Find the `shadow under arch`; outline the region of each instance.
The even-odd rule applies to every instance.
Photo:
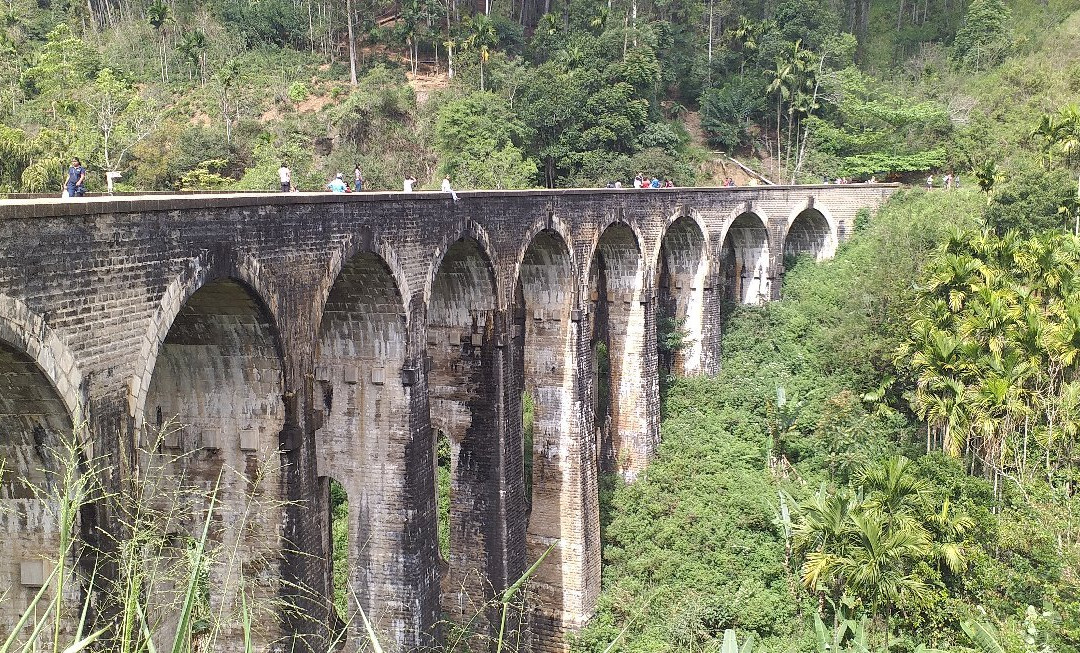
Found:
[[[275,353],[281,362],[283,372],[286,355],[281,339],[278,325],[280,319],[279,294],[273,284],[271,275],[264,273],[258,260],[245,252],[236,253],[227,261],[218,260],[208,252],[187,260],[182,271],[176,275],[167,287],[149,324],[139,354],[136,372],[129,381],[129,412],[133,420],[135,433],[140,434],[145,427],[146,402],[151,380],[156,368],[161,348],[181,310],[191,298],[207,284],[227,280],[237,284],[254,303],[255,308],[264,316]],[[287,386],[288,379],[283,376],[282,394],[293,390]]]
[[[449,510],[450,542],[448,567],[441,583],[441,606],[445,617],[462,625],[475,617],[474,628],[489,631],[492,624],[485,618],[484,603],[497,591],[501,591],[506,571],[501,543],[505,541],[501,512],[503,486],[498,472],[505,456],[500,444],[500,346],[496,341],[496,280],[493,265],[482,242],[466,234],[436,254],[426,296],[426,358],[429,422],[447,436],[450,448]],[[429,449],[432,470],[437,468],[433,436]],[[432,492],[432,506],[438,500]]]
[[[707,233],[698,219],[686,214],[677,217],[669,223],[660,241],[655,269],[658,315],[657,319],[658,363],[662,374],[692,375],[701,373],[706,306],[706,290],[710,262]]]
[[[217,615],[239,615],[242,601],[257,606],[269,606],[279,597],[286,507],[285,477],[279,443],[286,422],[282,346],[267,307],[249,285],[226,274],[213,274],[211,268],[195,269],[189,291],[173,295],[179,305],[170,324],[163,325],[164,333],[154,356],[142,407],[140,467],[155,508],[170,517],[165,527],[175,542],[198,540],[208,511],[213,511],[212,521],[219,524],[206,546],[221,555],[212,555],[207,567],[206,609]],[[252,628],[256,648],[268,648],[283,635],[272,611],[255,607]],[[149,595],[150,608],[161,614],[173,614],[176,591],[165,588]],[[232,638],[242,625],[230,617],[207,635],[209,648]],[[160,564],[167,567],[188,555],[184,550],[162,550]],[[174,617],[167,617],[158,636],[168,639],[177,626]]]
[[[14,632],[25,608],[29,606],[51,572],[55,561],[62,555],[72,564],[75,560],[75,545],[65,551],[58,520],[60,497],[70,492],[64,481],[70,473],[84,474],[86,460],[74,420],[79,419],[79,405],[70,399],[65,399],[39,360],[51,360],[51,354],[30,355],[26,342],[51,339],[43,322],[37,338],[19,328],[6,318],[0,318],[0,483],[0,533],[4,534],[4,563],[0,567],[0,631],[6,635]],[[82,538],[90,536],[93,518],[84,504],[77,518],[76,528]],[[60,600],[66,616],[77,614],[78,599],[71,603],[68,591]],[[78,578],[72,576],[64,579],[69,588],[84,589]],[[25,638],[17,637],[16,643],[29,638],[34,623],[23,624]],[[46,590],[41,604],[52,607],[53,591]]]
[[[355,646],[367,639],[359,609],[363,610],[383,641],[394,641],[399,649],[412,649],[419,646],[424,623],[410,606],[424,588],[421,578],[406,578],[405,561],[416,544],[406,536],[415,528],[402,528],[402,515],[420,515],[425,503],[416,497],[432,484],[413,478],[412,390],[401,378],[408,355],[408,315],[395,273],[388,262],[371,248],[359,248],[339,267],[320,313],[312,404],[319,415],[315,434],[317,475],[322,496],[318,506],[331,506],[331,477],[341,484],[348,516],[344,574],[349,584],[343,625],[349,625],[348,640]],[[323,550],[336,552],[330,539],[323,539]],[[342,573],[329,564],[326,575]]]
[[[406,329],[411,326],[412,316],[406,303],[413,295],[404,267],[395,249],[382,237],[366,227],[361,227],[357,233],[349,235],[335,248],[327,265],[325,292],[317,296],[313,312],[315,323],[321,323],[327,299],[342,271],[356,256],[363,254],[373,255],[382,261],[392,278],[405,309]]]
[[[771,257],[771,246],[766,217],[756,210],[747,209],[737,213],[725,228],[721,240],[719,260],[720,272],[724,300],[731,303],[756,304],[768,301],[772,296],[770,275]]]
[[[598,463],[601,472],[619,472],[627,480],[633,480],[644,467],[658,443],[658,421],[648,408],[659,403],[656,357],[647,350],[655,346],[655,309],[646,280],[646,263],[641,239],[632,226],[623,221],[612,221],[599,235],[588,265],[588,323],[592,377],[590,385],[593,391],[593,421],[597,439]]]
[[[812,204],[795,211],[789,217],[784,235],[783,250],[786,268],[790,260],[799,256],[810,255],[816,262],[834,257],[838,242],[837,226],[825,209]]]
[[[494,270],[495,251],[488,233],[481,225],[469,219],[465,220],[449,229],[436,247],[431,258],[431,263],[424,281],[423,295],[424,305],[430,312],[436,279],[443,266],[444,261],[452,248],[460,247],[462,243],[471,243],[477,255],[481,258],[489,269],[491,286],[494,300],[502,295],[496,295],[500,290]]]

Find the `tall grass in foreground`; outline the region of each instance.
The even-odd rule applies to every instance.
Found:
[[[75,653],[91,650],[113,653],[200,653],[204,651],[264,651],[272,644],[284,651],[294,650],[302,643],[289,640],[282,627],[283,615],[312,619],[281,599],[277,591],[261,591],[245,569],[253,560],[243,555],[250,524],[261,511],[283,509],[285,505],[260,491],[280,457],[271,455],[254,473],[225,466],[207,488],[186,474],[183,462],[197,452],[164,453],[163,442],[179,427],[167,423],[136,452],[121,452],[121,464],[109,466],[104,458],[87,459],[83,426],[64,436],[49,454],[52,482],[33,488],[36,496],[52,514],[59,534],[56,550],[48,552],[48,575],[0,646],[0,653]],[[466,624],[442,624],[446,642],[432,645],[432,651],[518,651],[525,641],[524,630],[533,601],[526,585],[553,548],[553,544],[514,584],[477,608]],[[350,631],[363,637],[352,645],[379,653],[384,651],[374,623],[378,616],[366,614],[353,586],[344,620],[315,650],[340,651]],[[242,477],[245,487],[243,508],[236,523],[221,524],[222,493],[234,474]],[[97,543],[80,536],[83,511],[92,505],[110,507],[109,522],[99,530]],[[328,614],[333,612],[332,597],[312,597],[309,589],[296,586],[294,593],[325,601]],[[104,480],[118,468],[132,470],[126,478]],[[259,564],[275,564],[277,560],[259,560]]]
[[[204,650],[241,649],[233,642],[234,633],[245,633],[244,651],[254,650],[252,624],[282,611],[275,592],[257,591],[254,579],[247,577],[244,535],[259,512],[283,508],[261,488],[279,459],[272,455],[253,472],[222,467],[216,478],[201,483],[185,474],[183,462],[193,453],[166,454],[162,444],[177,425],[167,424],[149,438],[146,447],[134,452],[121,452],[119,464],[85,456],[85,427],[78,426],[47,451],[52,470],[44,470],[50,482],[31,489],[55,522],[58,534],[56,550],[47,552],[48,576],[8,635],[0,644],[0,653],[26,653],[41,651],[76,653],[90,647],[115,653],[185,653]],[[230,475],[243,475],[244,502],[234,523],[222,525],[215,513],[223,486]],[[107,523],[98,524],[92,538],[78,537],[86,509],[107,510]],[[104,480],[119,469],[132,471],[127,475]],[[91,622],[97,630],[85,632]],[[211,577],[215,581],[211,600]]]

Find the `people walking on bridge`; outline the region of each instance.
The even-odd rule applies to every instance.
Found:
[[[291,171],[286,162],[282,162],[278,172],[279,172],[279,178],[281,186],[281,192],[286,193],[290,192],[292,188],[291,179]]]
[[[363,179],[361,171],[358,162],[354,168],[354,179],[353,190],[358,192],[363,190]]]
[[[634,178],[633,182],[634,188],[641,188],[645,186],[645,178],[643,173],[638,173]]]
[[[347,187],[343,180],[343,174],[339,172],[333,180],[327,184],[327,188],[334,193],[345,193]]]
[[[67,197],[82,197],[85,193],[85,189],[86,171],[81,162],[77,157],[73,157],[68,172],[66,187]]]
[[[403,181],[403,192],[408,193],[413,192],[413,188],[416,182],[416,178],[410,175],[405,177]]]

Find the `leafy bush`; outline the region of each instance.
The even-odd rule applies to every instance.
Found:
[[[287,94],[290,100],[295,103],[299,103],[306,99],[311,94],[309,87],[304,82],[298,81],[292,83],[288,88]]]
[[[761,97],[756,87],[750,80],[740,77],[719,88],[711,88],[705,91],[700,100],[701,108],[701,125],[708,135],[711,144],[727,151],[731,151],[749,142],[748,124],[750,116],[761,108]]]

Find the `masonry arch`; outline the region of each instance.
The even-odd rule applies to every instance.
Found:
[[[327,266],[328,273],[325,293],[316,299],[315,314],[320,320],[330,291],[344,268],[353,258],[362,253],[371,254],[381,259],[396,286],[398,295],[406,301],[412,297],[412,289],[402,263],[396,249],[389,245],[384,238],[366,228],[361,228],[358,233],[347,236],[334,250]],[[405,314],[407,327],[411,317],[406,310]]]
[[[470,240],[476,252],[486,263],[491,271],[493,293],[499,290],[493,273],[494,250],[490,237],[485,229],[477,223],[471,220],[467,220],[452,228],[448,228],[432,256],[432,263],[425,281],[424,292],[424,302],[430,314],[431,303],[435,289],[434,285],[441,269],[445,258],[455,246],[459,248],[463,242]]]
[[[592,358],[594,410],[599,465],[602,472],[619,472],[630,481],[643,469],[658,442],[658,419],[648,408],[658,406],[658,384],[655,347],[655,312],[650,290],[646,285],[645,264],[641,242],[636,232],[626,223],[614,222],[603,231],[593,251],[588,272],[590,348]]]
[[[259,307],[268,321],[272,341],[279,358],[284,360],[285,352],[281,346],[278,328],[280,309],[278,302],[279,294],[273,284],[271,275],[264,273],[258,260],[246,252],[229,252],[227,261],[217,261],[212,253],[206,252],[185,261],[184,267],[166,287],[154,315],[150,320],[137,361],[137,371],[129,381],[129,409],[137,434],[143,432],[148,424],[144,422],[148,392],[162,346],[181,310],[193,295],[209,283],[227,278],[242,286]],[[287,385],[288,379],[283,377],[283,393],[293,391]]]
[[[770,265],[771,261],[769,235],[767,228],[768,218],[758,212],[748,209],[736,215],[724,231],[719,261],[725,301],[744,304],[762,303],[771,299]]]
[[[351,629],[349,636],[354,643],[363,641],[365,636],[357,608],[361,607],[385,638],[406,646],[412,618],[406,608],[413,593],[412,580],[403,577],[402,568],[407,536],[401,526],[401,512],[416,509],[408,497],[407,448],[412,444],[410,391],[402,379],[408,348],[407,316],[400,288],[388,263],[374,251],[358,251],[342,265],[325,300],[318,332],[313,399],[316,414],[316,458],[321,491],[327,493],[326,505],[333,505],[331,478],[338,480],[344,492],[344,512],[348,515],[345,571],[333,567],[332,555],[328,576],[345,573],[350,589],[344,621]]]
[[[810,203],[810,205],[795,211],[789,217],[785,230],[783,251],[786,266],[788,261],[795,257],[807,255],[818,261],[829,259],[836,254],[837,242],[837,228],[827,210]]]
[[[72,423],[79,413],[64,397],[39,360],[53,358],[39,349],[33,357],[23,343],[40,339],[15,326],[4,318],[0,318],[0,459],[0,533],[4,534],[4,562],[0,569],[0,632],[7,634],[14,630],[23,612],[47,579],[59,557],[64,554],[71,563],[74,550],[62,551],[57,498],[64,492],[63,481],[65,468],[83,463],[81,447],[72,440],[76,434]],[[17,643],[30,638],[33,624],[27,624]],[[47,590],[42,605],[48,605],[53,593]],[[64,581],[74,588],[73,577]],[[50,336],[42,323],[42,335]]]
[[[683,215],[675,218],[667,228],[661,241],[655,266],[657,297],[658,363],[661,373],[686,376],[702,373],[702,353],[705,319],[705,292],[709,269],[708,243],[705,228],[691,216]]]
[[[242,625],[236,617],[244,600],[254,605],[252,630],[258,648],[268,647],[280,634],[272,605],[278,592],[281,565],[285,491],[279,444],[285,418],[282,351],[270,313],[248,285],[230,276],[209,280],[209,273],[181,305],[165,331],[152,363],[143,405],[140,462],[144,494],[152,498],[150,509],[161,510],[162,527],[169,533],[169,545],[161,549],[155,563],[166,577],[176,577],[149,598],[156,614],[167,615],[158,636],[168,639],[175,628],[175,603],[182,592],[190,541],[200,539],[208,510],[214,510],[207,549],[212,552],[206,565],[208,605],[203,606],[215,626],[199,636],[209,648],[239,651]]]
[[[30,309],[24,302],[0,292],[0,340],[29,356],[53,386],[70,415],[83,421],[86,417],[86,399],[84,395],[82,375],[69,348],[46,323],[43,317]]]
[[[442,582],[441,608],[447,618],[462,623],[476,615],[491,591],[486,579],[498,577],[499,508],[501,488],[497,473],[502,461],[499,440],[499,357],[496,339],[496,284],[493,266],[479,240],[465,236],[448,246],[438,258],[430,281],[427,305],[426,347],[428,400],[433,434],[443,433],[449,441],[450,455],[449,504],[450,547],[448,564]]]

